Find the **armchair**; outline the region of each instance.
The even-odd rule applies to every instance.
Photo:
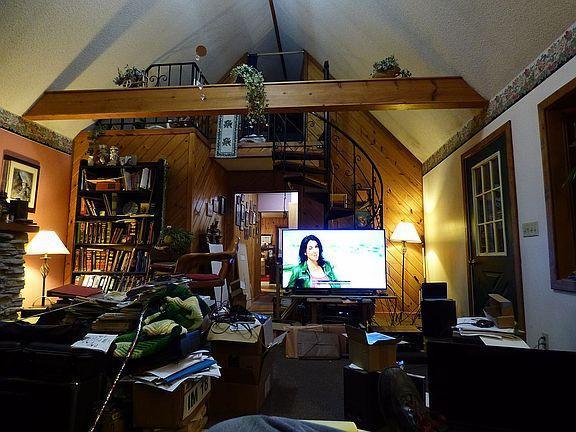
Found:
[[[239,285],[239,281],[236,275],[236,267],[237,251],[239,239],[236,239],[231,249],[223,252],[213,253],[191,253],[181,256],[176,263],[174,274],[186,274],[191,280],[189,286],[192,292],[207,295],[214,296],[214,287],[222,287],[227,284],[229,291],[229,297],[232,299],[237,291],[233,289],[233,285]],[[219,261],[223,264],[218,274],[206,273],[200,273],[201,269],[209,265],[213,261]]]

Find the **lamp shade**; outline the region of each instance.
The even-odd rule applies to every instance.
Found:
[[[409,222],[400,222],[396,227],[390,238],[391,241],[396,242],[400,242],[404,241],[408,243],[421,243],[421,240],[413,224]]]
[[[31,242],[29,242],[26,248],[26,253],[29,255],[65,255],[70,254],[68,250],[54,231],[44,230],[40,230],[34,237]]]

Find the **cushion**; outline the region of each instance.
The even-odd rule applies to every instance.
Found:
[[[213,274],[187,274],[186,276],[191,279],[195,281],[208,281],[217,280],[219,279],[219,275]]]

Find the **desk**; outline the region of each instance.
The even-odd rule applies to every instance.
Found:
[[[343,295],[329,295],[307,294],[291,294],[289,297],[294,300],[288,309],[283,313],[282,318],[286,318],[293,309],[303,302],[305,302],[310,305],[311,317],[311,323],[315,324],[319,322],[320,315],[319,311],[324,304],[340,304],[344,305],[355,304],[359,304],[361,312],[361,322],[365,323],[369,322],[373,314],[373,309],[372,307],[377,299],[386,300],[392,300],[397,301],[397,296],[393,295],[377,295],[365,296]]]

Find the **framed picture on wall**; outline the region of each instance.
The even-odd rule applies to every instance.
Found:
[[[219,201],[217,197],[215,197],[211,199],[212,207],[213,208],[213,212],[217,214],[220,214],[219,207]]]
[[[239,227],[241,227],[242,223],[242,205],[241,196],[242,195],[239,194],[235,195],[235,209],[234,207],[235,213],[235,225]]]
[[[220,196],[216,199],[218,199],[218,209],[219,209],[218,213],[223,215],[224,213],[225,215],[226,207],[226,197],[224,196]]]
[[[38,188],[40,165],[36,163],[29,162],[10,155],[4,155],[4,169],[3,173],[4,183],[4,190],[7,195],[7,200],[10,201],[19,199],[28,202],[28,211],[32,213],[35,211]]]
[[[213,216],[213,203],[209,199],[206,203],[206,215],[210,217]]]

